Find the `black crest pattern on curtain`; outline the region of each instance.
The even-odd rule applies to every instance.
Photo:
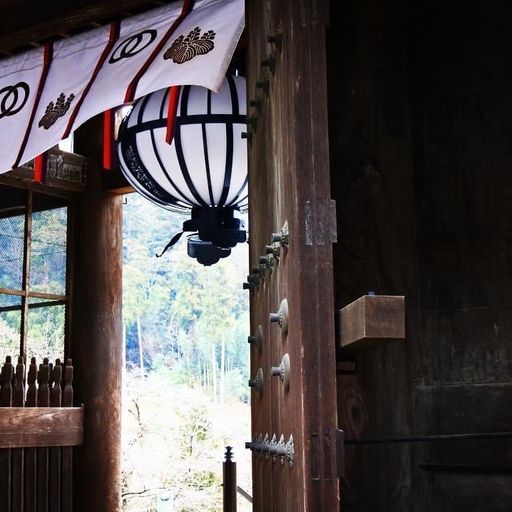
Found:
[[[172,59],[173,63],[182,64],[190,60],[199,55],[205,55],[214,49],[214,43],[215,33],[213,30],[205,31],[201,37],[201,29],[196,27],[186,36],[181,35],[173,42],[171,46],[164,54],[163,59]]]
[[[63,92],[61,93],[57,99],[55,103],[51,101],[46,108],[45,113],[41,119],[38,124],[39,127],[43,127],[45,129],[49,129],[59,118],[64,116],[68,111],[72,102],[75,97],[75,94],[70,94],[67,99]]]
[[[30,89],[26,82],[18,82],[16,84],[4,87],[0,91],[0,119],[4,117],[15,115],[23,109],[29,97]]]

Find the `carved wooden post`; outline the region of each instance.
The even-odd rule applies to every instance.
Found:
[[[17,448],[12,450],[12,512],[22,512],[24,508],[23,498],[24,492],[23,471],[24,473],[24,454],[22,448]],[[17,366],[16,364],[14,391],[13,392],[13,407],[24,407],[25,393],[25,368],[23,356],[19,356]]]
[[[11,450],[8,449],[0,451],[0,510],[10,510],[11,504],[11,486],[10,482],[11,478]],[[12,388],[13,368],[10,356],[7,356],[3,367],[2,368],[0,378],[1,387],[0,394],[0,406],[5,407],[12,407],[13,390]]]
[[[48,512],[49,508],[48,496],[49,484],[49,448],[45,447],[37,448],[37,486],[36,484],[37,508],[37,512]],[[44,358],[42,364],[40,364],[37,379],[38,384],[37,397],[37,407],[49,407],[50,403],[50,391],[49,387],[50,371],[49,362],[48,358]]]
[[[36,494],[37,470],[37,448],[26,448],[24,451],[25,479],[24,484],[24,502],[25,510],[31,512],[35,512],[37,503]],[[27,388],[26,407],[36,407],[37,403],[37,390],[36,386],[37,368],[36,358],[32,357],[29,367],[27,381]]]
[[[75,479],[74,511],[116,512],[121,510],[120,498],[121,482],[120,462],[121,456],[120,433],[121,402],[122,338],[121,304],[122,300],[122,196],[103,190],[101,162],[102,137],[101,118],[96,118],[82,127],[76,134],[76,151],[88,158],[87,190],[79,200],[75,229],[75,282],[74,287],[72,352],[75,371],[75,403],[85,404],[84,431],[84,445],[76,451],[76,458],[73,463]]]
[[[72,476],[73,468],[73,447],[62,447],[62,512],[73,512],[73,480]],[[73,399],[74,395],[73,384],[73,368],[71,359],[67,359],[64,370],[64,388],[62,392],[62,407],[73,407]]]
[[[50,449],[49,470],[50,487],[49,498],[51,512],[61,512],[61,447],[54,447]],[[51,378],[53,385],[50,392],[50,403],[51,407],[62,407],[62,390],[61,386],[62,374],[62,368],[60,359],[57,359],[53,368]]]
[[[223,512],[236,512],[237,508],[237,487],[236,468],[236,464],[232,459],[233,456],[232,451],[232,447],[228,446],[226,448],[225,461],[223,464]]]

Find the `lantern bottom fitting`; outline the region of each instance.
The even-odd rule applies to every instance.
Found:
[[[210,243],[219,248],[226,249],[234,247],[239,243],[245,242],[247,238],[243,220],[234,217],[235,207],[194,207],[192,210],[192,218],[183,223],[183,230],[189,232],[197,232],[199,240]]]

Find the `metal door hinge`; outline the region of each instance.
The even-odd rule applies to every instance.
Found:
[[[344,434],[342,430],[336,429],[324,429],[323,432],[314,432],[311,436],[311,476],[313,480],[331,480],[344,477]]]

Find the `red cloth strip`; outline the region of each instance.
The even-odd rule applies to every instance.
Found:
[[[184,0],[184,1],[181,13],[168,30],[141,68],[137,73],[129,85],[126,92],[124,102],[127,103],[133,101],[139,81],[144,74],[173,34],[175,31],[186,17],[193,9],[194,0]]]
[[[53,43],[50,42],[45,44],[44,49],[44,56],[43,67],[35,98],[34,104],[25,133],[18,155],[13,165],[13,168],[18,167],[23,156],[28,140],[39,104],[42,93],[49,71],[53,56]]]
[[[175,127],[176,123],[176,117],[179,98],[180,96],[181,86],[170,86],[168,94],[168,109],[167,118],[166,135],[165,139],[168,144],[171,144],[174,136]]]
[[[112,170],[114,166],[115,157],[114,150],[115,145],[114,142],[114,135],[115,113],[115,109],[110,109],[105,111],[103,115],[103,168],[106,170]]]
[[[46,176],[47,160],[47,153],[45,152],[35,157],[34,162],[34,173],[33,178],[34,182],[38,183],[42,183]]]
[[[119,22],[112,22],[110,28],[110,33],[109,40],[104,49],[98,61],[89,81],[86,86],[70,117],[67,126],[62,136],[62,140],[68,137],[78,114],[81,108],[83,103],[87,96],[103,65],[119,37],[120,26]]]

